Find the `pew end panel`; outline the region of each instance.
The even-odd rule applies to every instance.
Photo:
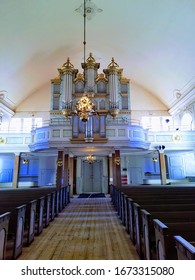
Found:
[[[125,216],[125,227],[128,234],[129,234],[130,230],[129,232],[129,208],[128,201],[128,197],[125,193],[124,198],[124,208],[125,214],[124,212]]]
[[[132,200],[129,196],[128,199],[128,214],[129,222],[128,220],[129,226],[129,232],[130,238],[133,244],[135,244],[135,240],[134,225],[134,214],[133,201],[134,203],[133,198]]]
[[[176,235],[180,235],[187,239],[189,242],[194,240],[195,230],[195,222],[166,223],[166,224],[157,219],[153,219],[154,223],[155,231],[156,242],[157,254],[157,259],[168,260],[176,260],[177,258],[177,252],[174,237]]]
[[[134,202],[133,204],[134,212],[134,230],[135,246],[138,253],[141,259],[143,259],[143,230],[142,226],[141,211],[141,207],[138,203]]]
[[[24,231],[24,245],[27,246],[28,246],[33,242],[35,234],[35,223],[37,207],[37,200],[31,200],[33,201],[28,202],[26,206],[25,222]]]
[[[143,258],[147,260],[156,259],[156,245],[155,234],[154,225],[153,221],[152,216],[147,210],[143,209],[141,209],[142,222],[143,234]]]
[[[11,212],[10,219],[8,229],[8,235],[6,251],[6,259],[16,259],[20,256],[22,252],[23,244],[24,227],[25,221],[26,205],[22,205],[17,207]]]
[[[6,258],[6,247],[7,243],[8,229],[9,223],[11,212],[7,212],[5,213],[0,215],[0,260],[5,260]]]
[[[181,236],[174,236],[176,244],[176,248],[177,252],[178,260],[195,260],[195,233],[194,235],[194,240],[193,242],[189,242]]]
[[[159,220],[158,219],[154,219],[155,235],[156,240],[157,258],[159,260],[166,260],[167,258],[166,253],[168,249],[168,248],[166,247],[169,243],[171,247],[171,242],[169,241],[168,234],[168,227],[163,223]],[[164,240],[167,239],[167,242]]]
[[[50,217],[51,209],[50,205],[51,203],[51,194],[49,193],[50,194],[46,194],[44,198],[44,205],[43,220],[43,227],[45,227],[45,228],[49,225],[50,221]]]
[[[43,230],[44,225],[43,222],[44,211],[45,197],[43,196],[41,197],[37,200],[37,206],[35,224],[35,235],[39,235]]]

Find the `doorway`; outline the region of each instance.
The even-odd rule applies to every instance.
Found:
[[[82,188],[84,193],[95,192],[101,193],[102,191],[102,163],[101,159],[90,164],[87,162],[83,161],[83,165],[82,163],[83,169],[82,175],[83,181],[83,188]]]

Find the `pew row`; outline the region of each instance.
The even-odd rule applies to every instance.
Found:
[[[3,259],[17,259],[22,252],[22,246],[29,246],[32,242],[35,236],[40,234],[43,230],[43,228],[47,227],[49,224],[59,213],[70,201],[69,197],[69,193],[65,187],[59,190],[46,188],[41,189],[12,189],[0,190],[0,215],[10,211],[10,218],[8,224],[8,229],[7,234],[5,237],[5,243],[0,243],[0,254]],[[17,215],[21,214],[19,210],[23,206],[24,208],[22,220],[20,216],[17,219]],[[0,221],[0,226],[4,227],[2,219]],[[6,244],[6,248],[3,252],[3,245],[1,244]],[[17,223],[15,222],[19,220],[20,222]],[[2,230],[2,237],[4,236]],[[23,220],[23,224],[21,223]],[[20,236],[21,238],[17,237]]]
[[[138,253],[141,259],[155,259],[156,257],[155,233],[153,220],[150,216],[148,225],[148,215],[151,216],[151,214],[156,212],[153,218],[161,219],[164,222],[190,222],[194,221],[195,201],[195,187],[178,186],[180,187],[172,186],[157,186],[148,187],[133,186],[132,188],[126,187],[117,188],[113,187],[111,194],[111,200],[114,205],[123,224],[130,235],[130,239],[136,247]],[[145,223],[142,214],[143,210],[147,213]],[[166,217],[166,211],[169,217]],[[178,215],[178,210],[180,214]]]
[[[144,239],[143,235],[144,231],[142,217],[141,209],[145,209],[149,212],[155,211],[154,212],[162,211],[160,212],[178,212],[178,213],[186,211],[195,211],[195,204],[176,204],[148,205],[140,205],[134,202],[133,205],[134,213],[134,223],[133,227],[134,241],[136,248],[136,249],[138,253],[142,259],[144,258],[144,254],[145,248],[142,248],[147,244],[144,244]]]
[[[173,211],[171,212],[167,210],[168,211],[160,212],[153,212],[151,211],[149,212],[144,209],[141,209],[142,221],[142,233],[141,242],[143,254],[143,258],[149,260],[153,259],[154,261],[156,258],[156,247],[155,232],[153,219],[159,218],[157,219],[161,220],[163,223],[170,222],[178,223],[181,222],[195,222],[195,211]]]
[[[190,241],[194,241],[195,231],[195,222],[188,222],[170,223],[166,223],[166,224],[157,219],[154,219],[155,234],[156,240],[157,259],[160,260],[177,260],[177,253],[174,236],[179,235],[183,236],[183,238],[187,239],[190,243]]]

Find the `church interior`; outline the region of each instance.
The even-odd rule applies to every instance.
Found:
[[[1,3],[0,18],[1,45],[0,50],[0,224],[0,259],[170,259],[178,258],[195,259],[194,207],[195,165],[195,63],[194,57],[195,41],[193,37],[195,29],[195,2],[191,0],[182,1],[126,0],[119,1],[113,0],[67,0],[15,1],[9,0]],[[182,227],[189,228],[187,233],[182,233],[177,229],[172,237],[176,249],[166,251],[158,231],[161,225],[155,220],[152,226],[155,230],[156,240],[150,240],[148,215],[143,211],[145,205],[150,205],[147,211],[159,212],[159,216],[150,214],[166,223],[178,222],[178,211],[181,219]],[[190,252],[182,247],[184,243],[190,243]],[[19,209],[23,203],[27,206]]]

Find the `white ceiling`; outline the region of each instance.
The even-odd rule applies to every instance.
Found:
[[[104,11],[97,13],[91,20],[87,20],[87,42],[86,47],[87,55],[92,52],[97,62],[100,62],[101,67],[100,71],[108,65],[113,57],[123,70],[125,76],[157,97],[168,109],[175,98],[175,92],[182,89],[185,85],[195,77],[195,60],[194,56],[195,50],[195,0],[91,0],[95,5]],[[34,93],[43,89],[50,84],[50,79],[57,76],[57,70],[69,56],[76,69],[82,70],[80,65],[83,59],[83,16],[74,10],[82,4],[84,0],[0,0],[0,89],[16,110],[23,100]]]

